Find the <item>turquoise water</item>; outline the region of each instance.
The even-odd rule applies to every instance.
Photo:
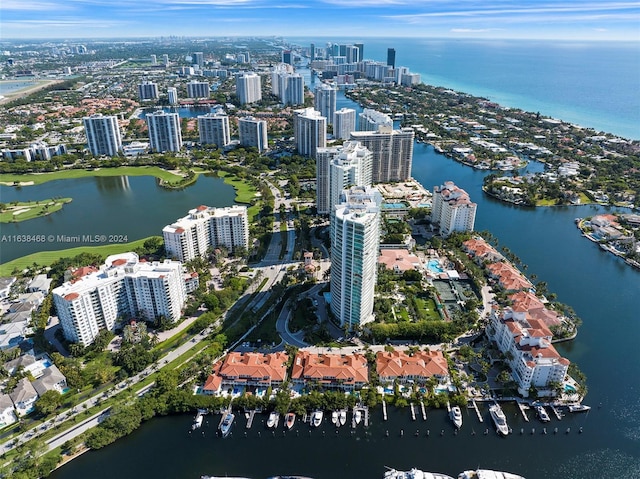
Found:
[[[427,265],[428,270],[435,273],[442,273],[445,271],[444,270],[440,265],[439,261],[437,260],[432,259],[431,261],[430,259]]]
[[[573,386],[569,384],[565,384],[564,387],[564,388],[566,392],[570,392],[575,393],[576,391],[576,390]]]

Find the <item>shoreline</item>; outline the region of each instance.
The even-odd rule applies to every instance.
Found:
[[[64,82],[65,80],[61,79],[45,80],[35,80],[34,78],[35,84],[9,92],[0,95],[0,105],[14,100],[28,96],[55,84]],[[0,83],[14,83],[21,80],[2,80]]]

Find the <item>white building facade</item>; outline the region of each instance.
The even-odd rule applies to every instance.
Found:
[[[253,117],[243,117],[238,120],[239,139],[240,145],[245,146],[253,147],[257,148],[260,153],[268,149],[268,139],[267,122],[264,120],[259,120]]]
[[[199,133],[199,139],[201,144],[214,144],[221,148],[226,146],[231,142],[229,118],[225,113],[210,113],[205,115],[201,115],[197,117],[197,121]]]
[[[205,82],[193,80],[193,81],[187,83],[187,97],[195,99],[202,98],[207,99],[209,98],[210,90],[210,86],[208,82]]]
[[[474,228],[477,204],[472,202],[466,191],[457,187],[452,181],[447,181],[442,185],[434,187],[433,193],[431,217],[431,222],[439,224],[441,236],[448,236],[455,231],[473,231]]]
[[[158,90],[158,86],[155,82],[145,81],[138,85],[138,96],[140,100],[157,100],[159,97]]]
[[[53,290],[53,297],[59,319],[65,336],[69,341],[81,343],[85,346],[91,344],[102,329],[113,331],[118,318],[129,318],[153,321],[161,315],[174,322],[180,319],[182,309],[186,300],[186,295],[181,263],[176,261],[152,262],[140,262],[136,254],[131,252],[122,254],[109,256],[100,270],[68,282]]]
[[[358,116],[358,131],[377,131],[380,126],[393,127],[393,119],[387,114],[379,112],[373,109],[365,108]]]
[[[337,86],[322,82],[315,87],[314,108],[319,114],[326,118],[328,122],[332,124],[334,120],[334,116],[337,106]]]
[[[182,147],[182,139],[179,113],[168,113],[160,110],[146,115],[150,145],[151,149],[155,152],[167,152],[165,151],[178,152]]]
[[[178,97],[177,88],[173,87],[169,87],[167,90],[168,103],[171,105],[177,105],[178,103]]]
[[[382,199],[378,191],[372,188],[353,187],[343,192],[342,200],[332,211],[330,227],[331,231],[331,278],[330,282],[331,300],[331,310],[342,326],[350,330],[373,320],[373,308],[375,287],[377,276],[377,264],[380,228],[380,207]]]
[[[88,147],[92,155],[97,156],[104,155],[111,156],[115,156],[122,151],[122,139],[117,117],[112,115],[110,116],[104,116],[100,114],[96,114],[89,117],[84,117],[83,122],[87,139]]]
[[[293,127],[294,125],[294,135],[297,151],[300,155],[315,158],[317,149],[326,147],[326,138],[327,124],[326,119],[317,111],[312,108],[306,108],[304,109],[294,110]]]
[[[334,138],[346,140],[350,138],[351,132],[356,131],[356,112],[354,109],[346,108],[342,108],[334,113],[333,127],[333,134]]]
[[[239,205],[221,208],[209,207],[202,205],[197,208],[190,210],[188,215],[167,226],[163,230],[163,236],[167,255],[183,262],[205,255],[210,247],[216,248],[222,246],[231,249],[240,247],[249,248],[249,229],[247,207]]]
[[[241,104],[253,103],[262,100],[261,87],[261,80],[259,75],[255,73],[245,73],[236,77],[236,92]]]

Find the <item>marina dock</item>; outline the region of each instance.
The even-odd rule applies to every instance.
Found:
[[[422,417],[425,422],[427,419],[426,411],[425,408],[424,403],[421,399],[420,403],[422,416]]]
[[[561,420],[563,416],[563,415],[559,408],[553,405],[550,406],[550,407],[555,416],[558,420]]]
[[[256,410],[252,410],[248,413],[249,415],[246,426],[247,429],[250,429],[252,425],[252,423],[256,413]]]
[[[529,407],[523,403],[519,401],[516,401],[516,403],[523,417],[526,422],[529,422],[529,420],[526,410],[530,408]]]
[[[472,399],[471,401],[471,405],[467,406],[474,409],[475,409],[479,422],[483,423],[483,418],[481,413],[480,412],[476,402],[475,403],[475,399]]]

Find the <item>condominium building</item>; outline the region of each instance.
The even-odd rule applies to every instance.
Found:
[[[298,73],[292,73],[284,66],[277,66],[272,75],[272,91],[280,100],[284,105],[304,105],[304,79],[302,75]]]
[[[202,52],[194,52],[192,60],[193,60],[193,64],[198,65],[201,69],[204,65],[204,53]]]
[[[360,142],[373,153],[373,172],[372,179],[374,183],[384,183],[405,181],[411,178],[412,161],[413,157],[414,131],[410,128],[403,128],[399,130],[393,130],[391,126],[379,126],[377,131],[359,131],[351,133],[350,138]]]
[[[209,207],[202,205],[197,208],[190,210],[188,215],[167,226],[163,230],[164,243],[167,256],[173,257],[183,262],[205,255],[210,247],[216,248],[222,246],[231,249],[239,247],[248,248],[249,244],[249,229],[247,207],[238,205],[221,208]]]
[[[211,144],[216,145],[221,148],[229,144],[231,140],[230,133],[229,119],[226,114],[216,112],[198,116],[197,121],[199,133],[199,139],[201,144]]]
[[[173,87],[169,87],[167,90],[168,102],[171,105],[177,105],[178,103],[178,97],[177,88]]]
[[[148,81],[144,81],[138,85],[138,96],[140,100],[155,100],[159,98],[158,87],[156,83]]]
[[[186,298],[181,262],[166,260],[162,262],[140,262],[136,253],[130,252],[108,257],[100,270],[76,277],[53,290],[53,299],[65,337],[72,342],[78,342],[85,346],[90,345],[101,330],[106,329],[110,331],[114,329],[119,318],[153,321],[161,315],[172,321],[179,320]]]
[[[300,155],[314,158],[316,154],[316,149],[326,147],[326,135],[327,127],[326,118],[312,108],[294,110],[293,127],[294,125],[294,135],[297,151]]]
[[[285,75],[294,73],[294,67],[291,65],[283,63],[280,63],[273,67],[271,74],[271,85],[272,93],[280,98],[280,77]]]
[[[373,109],[365,108],[358,116],[358,131],[377,131],[380,126],[384,126],[393,127],[393,120],[389,115]]]
[[[260,76],[255,73],[245,73],[236,77],[236,93],[241,104],[253,103],[262,100],[261,91],[261,83]]]
[[[264,120],[259,120],[253,117],[245,117],[239,119],[238,124],[240,145],[245,146],[253,147],[257,148],[260,153],[268,149],[268,141],[267,122]]]
[[[333,129],[333,134],[334,138],[346,140],[349,139],[352,131],[356,131],[356,110],[348,108],[343,108],[334,112]]]
[[[457,187],[452,181],[448,181],[440,186],[435,186],[432,201],[431,222],[439,224],[441,235],[446,237],[455,231],[473,231],[474,227],[477,204],[472,202],[466,191]]]
[[[166,151],[179,152],[182,146],[182,139],[179,113],[168,113],[160,110],[146,115],[150,144],[151,149],[155,152],[164,152]]]
[[[317,209],[319,214],[329,214],[338,202],[342,191],[352,186],[372,186],[372,153],[358,142],[350,141],[339,146],[326,148],[319,148],[316,153],[316,189]]]
[[[87,139],[88,147],[92,155],[97,156],[103,155],[114,156],[118,154],[122,149],[122,139],[117,117],[115,116],[104,116],[100,114],[96,114],[89,117],[84,117],[83,122]]]
[[[532,387],[538,389],[538,396],[552,396],[556,394],[554,385],[561,384],[565,379],[570,364],[569,360],[561,356],[552,344],[553,335],[543,320],[530,318],[526,311],[519,312],[508,308],[502,312],[494,311],[486,331],[489,338],[496,342],[501,352],[505,354],[506,360],[511,370],[512,377],[518,386],[518,392],[527,398]]]
[[[314,109],[320,113],[331,124],[333,123],[337,102],[337,87],[324,82],[317,85],[314,92],[315,96],[314,101]]]
[[[377,276],[377,263],[380,228],[380,207],[382,200],[380,193],[373,188],[354,187],[344,191],[340,203],[333,209],[330,223],[331,237],[331,277],[330,281],[331,301],[331,310],[342,326],[350,330],[373,320],[374,293]]]
[[[190,98],[203,98],[208,99],[210,92],[210,86],[208,82],[194,80],[187,83],[187,96]]]

